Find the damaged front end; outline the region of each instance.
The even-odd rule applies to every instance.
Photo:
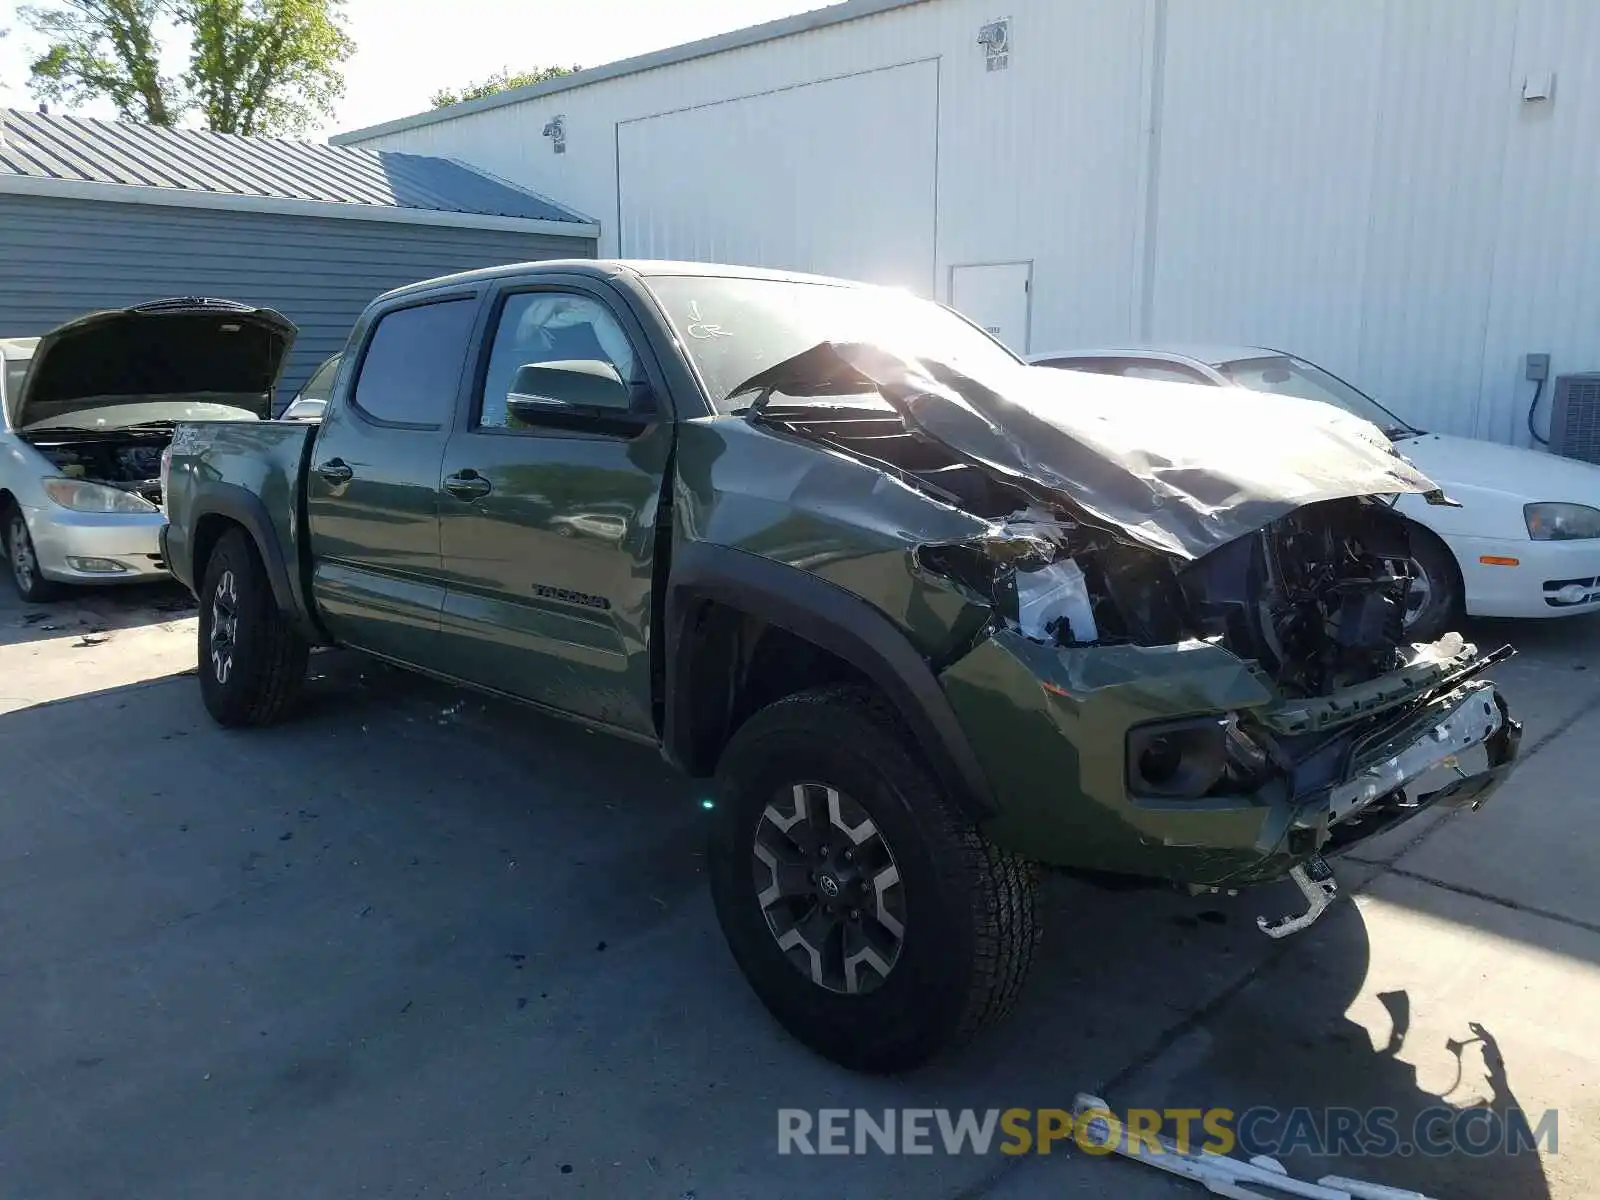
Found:
[[[1429,645],[1410,645],[1403,635],[1406,554],[1404,522],[1377,499],[1351,498],[1309,505],[1220,550],[1186,563],[1066,520],[1053,526],[1059,540],[1043,538],[1037,512],[962,544],[917,547],[918,564],[990,599],[994,616],[982,644],[947,669],[943,682],[964,721],[984,726],[983,709],[1005,710],[1012,734],[993,729],[982,741],[998,750],[986,765],[1002,776],[1007,802],[990,833],[1049,862],[1214,888],[1274,880],[1315,855],[1341,853],[1436,804],[1481,804],[1504,779],[1515,756],[1520,730],[1493,684],[1478,676],[1512,651],[1482,653],[1453,633]],[[1063,789],[1042,796],[1040,779],[1075,780],[1085,804],[1066,821],[1048,818]]]
[[[1290,400],[1241,413],[1236,396],[1218,402],[1199,389],[1042,372],[983,382],[875,347],[823,344],[750,380],[752,421],[876,466],[929,496],[990,523],[980,537],[911,546],[912,569],[990,613],[988,621],[935,667],[1000,803],[985,831],[998,843],[1040,862],[1102,874],[1221,889],[1294,876],[1311,897],[1320,856],[1341,853],[1435,805],[1481,805],[1508,774],[1521,730],[1483,670],[1512,652],[1481,653],[1454,633],[1425,646],[1406,640],[1408,525],[1380,495],[1439,493],[1363,421]]]

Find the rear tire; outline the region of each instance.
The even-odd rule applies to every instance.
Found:
[[[0,540],[3,544],[10,575],[20,597],[28,603],[41,603],[60,597],[61,586],[44,577],[40,570],[37,557],[25,518],[20,507],[13,503],[6,506],[0,514]]]
[[[198,649],[200,686],[205,707],[214,720],[227,727],[268,725],[282,718],[293,705],[305,680],[310,646],[279,609],[266,572],[253,542],[241,528],[224,533],[207,561],[201,592]]]
[[[713,902],[733,956],[763,1004],[793,1036],[823,1056],[855,1071],[892,1072],[913,1069],[1008,1013],[1031,966],[1037,941],[1034,874],[1026,862],[990,844],[929,775],[897,717],[882,699],[859,687],[829,687],[788,697],[755,714],[736,732],[718,765],[708,864]]]

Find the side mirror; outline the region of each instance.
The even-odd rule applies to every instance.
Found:
[[[570,360],[524,365],[518,369],[508,396],[508,404],[514,407],[572,408],[629,410],[632,396],[612,364],[598,360]]]
[[[605,361],[585,359],[529,364],[519,367],[507,396],[507,412],[521,424],[589,428],[618,432],[640,429],[650,422],[652,414],[637,402],[635,390],[622,380],[614,366]]]

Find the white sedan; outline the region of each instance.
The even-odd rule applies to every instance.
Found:
[[[1137,378],[1246,389],[1331,403],[1377,425],[1395,444],[1398,452],[1439,485],[1460,507],[1431,505],[1418,495],[1400,496],[1395,507],[1413,522],[1413,588],[1408,598],[1407,629],[1418,640],[1447,631],[1460,615],[1527,618],[1569,615],[1600,610],[1600,467],[1546,453],[1418,430],[1361,391],[1308,361],[1280,351],[1258,347],[1188,346],[1060,352],[1030,356],[1033,365]]]

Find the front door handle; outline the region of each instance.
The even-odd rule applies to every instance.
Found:
[[[457,498],[464,500],[474,500],[488,495],[492,489],[491,481],[469,468],[456,474],[446,477],[444,481],[445,490]]]
[[[316,468],[317,472],[330,484],[340,484],[350,481],[353,477],[353,469],[341,459],[336,457],[325,462]]]

